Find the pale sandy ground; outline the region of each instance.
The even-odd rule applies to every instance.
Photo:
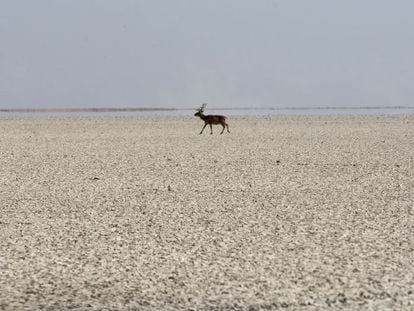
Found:
[[[240,117],[229,119],[231,134],[218,135],[219,126],[213,135],[197,135],[203,123],[197,118],[88,118],[0,119],[0,310],[261,310],[414,310],[414,115],[379,117]]]

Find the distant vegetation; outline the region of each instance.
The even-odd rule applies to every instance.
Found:
[[[59,112],[106,112],[130,112],[163,111],[172,111],[195,110],[192,108],[12,108],[8,109],[0,109],[0,112],[26,113],[30,113]],[[271,110],[279,111],[288,110],[326,110],[330,109],[335,110],[345,110],[368,109],[414,109],[414,106],[378,106],[342,107],[326,107],[222,107],[210,108],[216,110]]]
[[[32,108],[25,109],[0,109],[0,112],[25,112],[23,113],[32,112],[115,112],[150,111],[173,111],[178,110],[173,108]]]

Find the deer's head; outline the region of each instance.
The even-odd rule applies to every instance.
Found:
[[[203,115],[204,109],[205,108],[207,104],[205,103],[203,103],[201,107],[196,110],[197,112],[193,115],[199,117],[202,115]]]

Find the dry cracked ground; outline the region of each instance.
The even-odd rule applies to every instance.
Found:
[[[137,118],[132,117],[60,118],[1,118],[0,126],[0,310],[343,310],[414,310],[414,115],[403,116],[335,117],[237,117],[229,119],[231,134],[219,135],[220,127],[214,127],[215,133],[198,135],[202,125],[199,119],[189,117]]]

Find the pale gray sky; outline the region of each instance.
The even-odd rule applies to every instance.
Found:
[[[211,107],[277,107],[414,105],[414,1],[408,0],[146,0],[0,0],[0,108],[81,107],[192,107],[207,101]]]

